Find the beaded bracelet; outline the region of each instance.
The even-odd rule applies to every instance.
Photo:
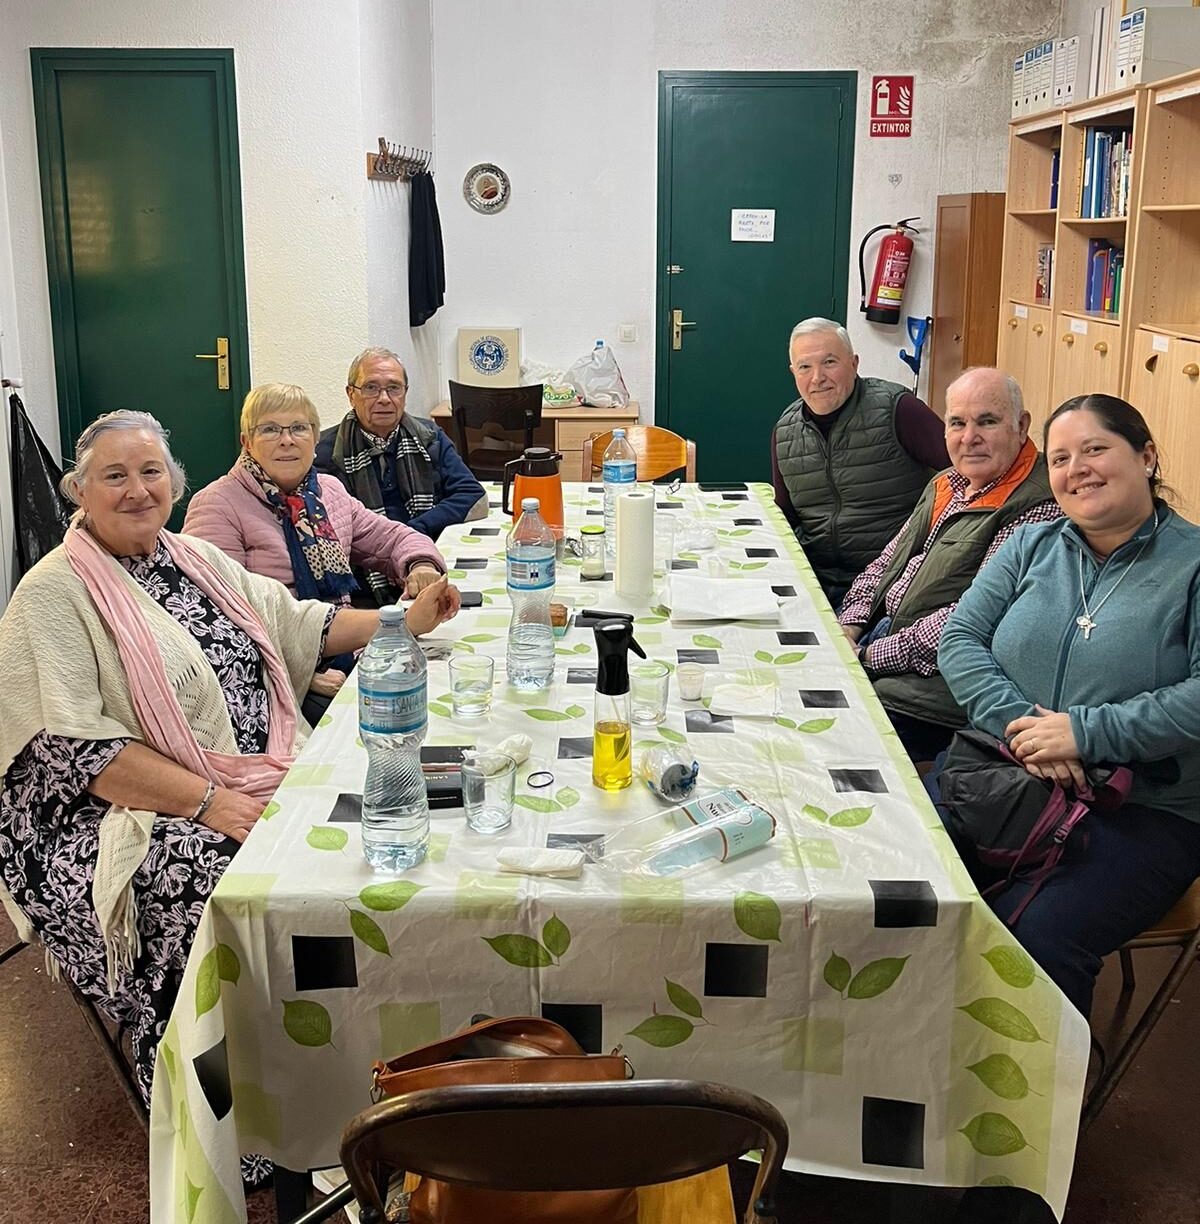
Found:
[[[216,789],[215,783],[210,779],[204,796],[191,819],[199,823],[210,807],[214,797]]]

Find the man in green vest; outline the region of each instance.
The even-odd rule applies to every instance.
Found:
[[[974,577],[1019,525],[1056,519],[1061,513],[1050,492],[1046,463],[1027,435],[1030,422],[1019,386],[1011,376],[993,368],[974,368],[961,375],[946,391],[945,439],[952,466],[934,476],[903,527],[851,585],[838,617],[902,741],[914,760],[931,760],[967,720],[937,670],[937,650],[943,628],[953,608]]]
[[[789,360],[800,397],[785,410],[772,433],[772,463],[776,502],[787,517],[827,597],[836,609],[853,578],[876,556],[908,516],[931,475],[948,463],[940,419],[920,400],[896,382],[858,376],[858,361],[845,328],[829,318],[809,318],[796,325],[789,340]]]

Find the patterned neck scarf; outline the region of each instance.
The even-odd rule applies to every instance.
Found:
[[[377,456],[394,458],[407,514],[410,520],[432,509],[435,503],[434,492],[433,462],[419,428],[406,412],[388,438],[379,438],[363,430],[352,410],[339,425],[333,448],[333,461],[345,472],[352,494],[370,509],[382,513],[384,509],[382,493],[374,462]]]
[[[256,480],[268,504],[280,520],[294,574],[297,596],[303,599],[316,599],[339,605],[348,605],[350,593],[358,589],[347,555],[331,524],[321,499],[316,470],[311,468],[293,493],[284,493],[258,462],[244,450],[238,461]]]

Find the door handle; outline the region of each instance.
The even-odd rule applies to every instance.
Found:
[[[682,331],[687,328],[694,328],[697,324],[693,321],[687,321],[683,319],[683,313],[681,309],[674,309],[671,313],[672,324],[671,329],[671,349],[677,351],[682,348]]]
[[[1094,350],[1102,356],[1107,354],[1108,350],[1108,342],[1100,341],[1094,345]]]
[[[1075,336],[1071,333],[1067,333],[1062,336],[1062,342],[1069,347],[1073,345],[1075,341]]]
[[[1034,334],[1039,336],[1043,334],[1044,329],[1043,325],[1039,323],[1034,325],[1033,330]]]
[[[1152,373],[1155,371],[1159,355],[1158,353],[1152,353],[1146,360],[1144,364],[1147,371]]]
[[[194,354],[197,359],[216,360],[217,384],[219,390],[226,391],[230,389],[229,366],[229,342],[227,337],[219,336],[216,340],[216,352],[212,354]]]
[[[1200,377],[1200,365],[1194,362],[1186,364],[1183,368],[1182,373],[1186,376],[1190,378]]]
[[[1008,325],[1010,329],[1014,329],[1018,327],[1018,319],[1014,317],[1008,320]]]

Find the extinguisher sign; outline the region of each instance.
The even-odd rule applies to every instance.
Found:
[[[880,75],[872,78],[870,126],[870,136],[875,137],[910,137],[913,107],[913,76]]]

